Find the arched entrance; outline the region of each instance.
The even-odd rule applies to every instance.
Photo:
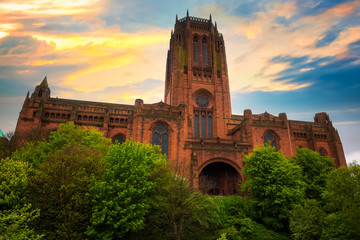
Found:
[[[214,162],[205,166],[202,170],[199,176],[199,190],[210,195],[233,195],[239,193],[239,185],[241,181],[241,177],[238,171],[231,165],[224,162]]]

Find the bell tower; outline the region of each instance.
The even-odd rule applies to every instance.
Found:
[[[214,25],[211,16],[207,19],[189,16],[188,10],[185,18],[180,19],[176,18],[174,29],[171,33],[170,48],[168,51],[166,71],[165,96],[165,103],[173,106],[177,106],[181,103],[186,103],[189,116],[192,118],[193,132],[191,137],[198,138],[204,138],[225,137],[227,131],[226,127],[226,123],[231,117],[231,109],[229,85],[224,40],[222,34],[218,32],[216,21]]]

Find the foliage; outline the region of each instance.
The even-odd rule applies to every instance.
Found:
[[[150,209],[147,220],[147,231],[151,237],[150,239],[210,239],[209,230],[217,227],[219,221],[218,210],[216,205],[211,197],[200,193],[191,189],[186,179],[173,175],[168,168],[167,172],[171,174],[162,174],[167,171],[161,171],[155,170],[152,176],[156,184],[155,190],[151,196]]]
[[[21,208],[25,201],[25,197],[27,189],[28,181],[28,173],[31,167],[26,162],[18,161],[14,160],[10,158],[5,158],[7,159],[0,160],[0,210],[12,209],[16,209]]]
[[[324,220],[324,226],[322,230],[321,239],[326,240],[354,240],[359,239],[359,232],[358,232],[353,228],[354,224],[355,223],[352,223],[347,219],[337,213],[330,213]]]
[[[16,210],[4,210],[0,211],[0,240],[10,240],[14,239],[21,240],[30,239],[35,240],[42,239],[43,235],[37,234],[34,230],[29,227],[30,223],[35,219],[39,217],[39,210],[31,210],[31,205],[25,205],[21,208]]]
[[[163,161],[167,161],[161,153],[158,147],[127,141],[121,144],[115,144],[111,146],[106,158],[107,164],[107,168],[105,172],[104,181],[95,181],[95,185],[91,188],[88,196],[91,200],[93,205],[92,211],[91,224],[87,229],[87,233],[91,238],[98,239],[115,239],[122,238],[126,233],[138,231],[144,227],[145,216],[149,209],[149,196],[155,185],[149,178],[151,171],[159,164]]]
[[[332,171],[329,175],[323,195],[324,200],[326,204],[325,207],[326,210],[336,215],[327,216],[327,221],[331,223],[335,226],[338,224],[346,226],[353,230],[352,236],[346,236],[350,239],[359,239],[360,237],[360,165],[354,164],[350,164],[349,167],[342,167]],[[329,230],[330,226],[323,231],[330,232],[335,232],[335,229]]]
[[[296,205],[291,212],[290,223],[290,229],[292,233],[293,239],[297,240],[318,239],[321,237],[322,228],[324,227],[324,218],[326,217],[326,213],[322,210],[322,206],[318,201],[311,199],[305,200],[304,205]]]
[[[306,148],[298,148],[297,152],[295,157],[291,158],[291,162],[292,162],[301,168],[303,175],[302,180],[305,184],[305,198],[312,199],[321,200],[321,195],[324,190],[328,174],[334,169],[334,165],[333,160],[326,156],[322,156],[318,153]]]
[[[67,145],[62,149],[54,152],[39,164],[33,176],[31,176],[29,183],[30,195],[30,199],[34,207],[41,210],[41,214],[37,222],[37,229],[45,233],[47,239],[79,239],[84,238],[83,233],[88,225],[91,214],[91,208],[90,201],[84,196],[93,185],[93,178],[99,179],[102,175],[105,169],[104,155],[99,151],[91,147],[88,147],[75,143],[72,145]]]
[[[49,140],[47,141],[34,141],[26,142],[24,147],[14,152],[12,156],[16,159],[28,162],[35,165],[39,164],[50,155],[54,152],[62,149],[69,145],[79,144],[80,145],[94,148],[104,154],[107,152],[111,141],[110,139],[104,137],[102,133],[95,129],[88,128],[76,125],[70,122],[66,122],[68,123],[61,124],[57,130],[50,133]]]
[[[299,167],[294,165],[287,160],[281,153],[276,151],[274,147],[265,147],[261,148],[256,148],[250,156],[245,156],[243,172],[247,181],[242,186],[243,190],[251,195],[253,200],[256,201],[256,207],[262,222],[268,227],[279,230],[286,230],[288,227],[289,212],[295,204],[302,202],[304,195],[303,185],[300,179],[301,171]]]
[[[215,200],[218,202],[220,211],[220,216],[222,228],[219,232],[221,236],[226,236],[226,239],[230,240],[245,239],[262,239],[267,240],[272,239],[276,240],[283,239],[287,239],[287,237],[268,229],[261,224],[253,220],[256,214],[256,206],[254,201],[235,195],[233,196],[216,198]]]

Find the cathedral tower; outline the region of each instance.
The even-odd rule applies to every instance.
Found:
[[[188,106],[188,115],[192,119],[193,127],[193,132],[188,136],[202,138],[225,137],[227,120],[231,118],[231,109],[229,85],[224,40],[222,34],[218,32],[216,23],[212,23],[211,14],[209,19],[205,19],[189,16],[188,11],[186,17],[180,19],[176,18],[174,29],[171,34],[170,45],[167,58],[165,94],[165,103],[174,106],[184,103]]]

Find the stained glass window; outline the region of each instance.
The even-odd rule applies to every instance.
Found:
[[[208,136],[209,138],[213,138],[213,129],[212,122],[212,118],[210,115],[208,118]]]
[[[206,138],[206,119],[204,115],[202,115],[201,118],[201,136],[202,138]]]
[[[206,65],[208,64],[207,47],[207,44],[205,36],[202,41],[202,56],[203,64]]]
[[[197,63],[199,62],[199,48],[197,36],[194,36],[193,43],[193,54],[194,62]]]
[[[199,119],[198,115],[195,115],[194,120],[194,133],[196,138],[200,137],[199,136]]]
[[[155,145],[159,145],[160,149],[161,149],[162,153],[168,155],[168,132],[165,126],[161,125],[159,125],[154,129],[153,133],[152,144]]]
[[[277,147],[276,139],[275,136],[270,133],[267,133],[264,138],[264,142],[265,146],[269,146],[269,145],[273,147],[275,147],[276,151],[278,150]]]

